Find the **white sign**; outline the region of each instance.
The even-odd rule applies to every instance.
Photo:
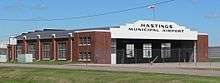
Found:
[[[17,39],[13,37],[10,37],[9,40],[9,44],[12,45],[17,45]]]
[[[128,30],[133,31],[143,31],[158,32],[177,32],[175,33],[179,32],[180,33],[185,31],[182,29],[176,29],[172,26],[174,25],[168,25],[156,24],[150,23],[152,24],[141,24],[136,27],[129,27]]]
[[[159,39],[176,40],[197,40],[198,31],[191,31],[191,30],[186,28],[183,26],[177,25],[177,24],[173,22],[169,22],[153,21],[138,21],[132,24],[127,24],[123,26],[120,26],[120,28],[112,28],[110,29],[111,33],[111,37],[114,38],[134,39]]]

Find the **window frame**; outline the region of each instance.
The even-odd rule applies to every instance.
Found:
[[[171,43],[161,43],[161,58],[171,58],[171,45],[172,47]]]
[[[16,46],[16,54],[22,54],[22,45],[18,44]]]
[[[79,45],[83,45],[83,37],[81,37],[79,38],[80,42]]]
[[[83,36],[79,37],[79,42],[80,40],[79,45],[80,46],[91,45],[91,40],[92,40],[90,36]]]
[[[135,57],[134,54],[135,50],[134,52],[134,44],[126,44],[126,57],[129,58],[134,58]]]
[[[78,62],[79,61],[91,61],[91,52],[79,52]]]
[[[112,39],[111,42],[111,54],[116,54],[116,39]]]
[[[88,36],[87,39],[86,43],[87,41],[87,45],[91,45],[91,37]]]
[[[50,55],[51,45],[50,43],[43,43],[42,55],[42,59],[45,60],[49,60],[50,59]],[[48,47],[47,48],[47,46],[48,46]]]
[[[32,56],[35,60],[36,56],[36,43],[28,43],[27,52],[27,54],[32,54]]]
[[[152,58],[152,43],[144,43],[143,46],[143,58]]]
[[[82,45],[87,45],[87,37],[83,36],[85,37],[81,37],[83,38],[83,42]]]
[[[58,45],[58,52],[57,50],[58,54],[58,60],[66,60],[67,54],[67,47],[66,42],[59,42]],[[61,45],[62,45],[62,46],[61,47]]]

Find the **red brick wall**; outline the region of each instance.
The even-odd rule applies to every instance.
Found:
[[[197,61],[200,62],[204,62],[208,61],[208,35],[198,35],[197,46]]]
[[[111,58],[110,48],[111,46],[111,37],[110,32],[81,32],[77,33],[74,33],[74,59],[77,60],[78,60],[79,54],[79,52],[91,52],[91,63],[104,64],[110,64]],[[91,45],[86,45],[82,46],[78,45],[80,44],[80,37],[91,37]]]
[[[52,39],[52,47],[53,51],[52,49],[53,55],[52,53],[53,57],[54,60],[58,60],[59,56],[59,49],[58,44],[61,43],[65,43],[66,47],[65,45],[66,49],[66,58],[65,56],[66,60],[70,60],[67,58],[70,56],[69,49],[70,51],[69,46],[68,42],[69,44],[68,39],[68,38],[54,38],[56,39]],[[55,47],[54,48],[53,43],[55,43]]]
[[[8,61],[15,61],[16,57],[16,46],[14,45],[8,45],[7,48]]]
[[[74,33],[74,44],[73,48],[74,56],[74,61],[78,61],[80,51],[81,52],[90,52],[91,54],[91,58],[92,56],[91,61],[92,63],[96,63],[96,62],[93,57],[94,57],[93,54],[94,56],[93,46],[94,48],[94,43],[95,43],[93,39],[94,35],[92,32],[82,32],[78,33]],[[80,37],[91,37],[91,45],[80,45]]]
[[[22,54],[28,53],[27,52],[28,44],[31,43],[35,43],[36,50],[35,53],[36,56],[35,57],[37,61],[41,55],[40,60],[42,60],[43,54],[43,48],[44,43],[49,43],[50,45],[50,60],[57,60],[58,58],[58,43],[61,42],[65,42],[66,44],[66,50],[67,48],[66,55],[67,55],[66,58],[67,60],[71,60],[71,39],[72,41],[72,61],[78,61],[79,53],[80,51],[85,52],[90,52],[91,54],[91,63],[106,64],[110,64],[111,58],[111,40],[111,36],[110,32],[81,32],[77,33],[74,33],[73,37],[67,38],[55,38],[51,37],[50,39],[43,39],[37,40],[39,39],[32,40],[28,40],[22,39],[24,40],[18,40],[18,44],[22,45]],[[80,46],[80,37],[86,37],[84,36],[92,38],[91,39],[91,45],[86,45]],[[13,48],[9,47],[9,55],[12,56],[13,60],[16,55],[15,53],[16,51],[15,47]],[[40,45],[39,43],[40,41]]]
[[[49,43],[50,45],[50,60],[57,60],[58,58],[58,44],[59,42],[63,42],[66,43],[66,50],[67,48],[66,55],[66,59],[69,60],[70,60],[70,51],[69,47],[70,49],[70,43],[69,45],[68,39],[62,38],[52,38],[50,39],[41,39],[40,42],[40,48],[37,46],[39,45],[38,42],[40,41],[34,40],[18,40],[18,44],[22,45],[22,54],[28,53],[27,52],[27,48],[29,43],[34,43],[36,48],[34,49],[36,49],[35,54],[36,55],[35,58],[37,60],[39,60],[39,53],[40,55],[42,60],[43,54],[43,47],[44,43]],[[37,52],[41,51],[40,52],[40,53]],[[54,45],[55,42],[55,47]],[[15,50],[16,52],[16,49]]]
[[[79,56],[79,34],[78,33],[74,33],[74,36],[73,41],[74,39],[73,44],[73,59],[71,60],[76,61],[77,61]]]
[[[56,39],[54,38],[52,38],[52,41],[51,46],[52,44],[51,48],[52,46],[51,51],[52,49],[51,54],[51,60],[57,60],[56,55],[57,57],[57,53],[56,50],[57,52],[56,48],[57,50]]]
[[[73,37],[68,38],[68,40],[66,45],[67,45],[67,57],[66,58],[67,60],[71,60],[71,56],[73,56],[73,49],[74,47],[73,47],[73,42],[74,42],[74,40]],[[72,48],[72,52],[71,52],[71,48]],[[71,42],[72,41],[72,42]],[[72,44],[71,43],[72,43]]]
[[[93,43],[94,41],[94,46],[93,51],[94,49],[94,54],[97,58],[97,63],[102,64],[111,64],[111,36],[110,32],[95,32],[94,35],[94,39]]]

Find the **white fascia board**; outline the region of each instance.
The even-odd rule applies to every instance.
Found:
[[[84,30],[80,31],[75,31],[74,33],[87,32],[110,32],[110,30]]]

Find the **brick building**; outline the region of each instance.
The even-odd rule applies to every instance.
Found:
[[[208,61],[208,35],[205,33],[200,33],[196,31],[192,31],[183,26],[178,25],[172,22],[150,21],[137,21],[137,22],[120,26],[105,27],[97,28],[93,28],[73,30],[65,30],[49,29],[39,30],[22,34],[16,37],[17,41],[17,45],[8,45],[8,56],[10,61],[15,61],[18,54],[33,54],[33,58],[38,61],[41,60],[62,60],[76,62],[86,62],[102,64],[113,64],[136,63],[144,63],[152,61],[159,62],[172,62],[183,61],[187,62],[200,61]]]

